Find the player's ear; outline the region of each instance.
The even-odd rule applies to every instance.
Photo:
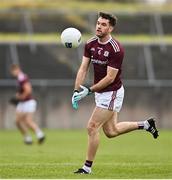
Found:
[[[109,30],[110,34],[113,30],[115,28],[112,26],[110,26]]]

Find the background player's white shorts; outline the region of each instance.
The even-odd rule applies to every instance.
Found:
[[[25,113],[32,113],[36,111],[37,102],[33,99],[23,102],[19,102],[16,108],[17,113],[18,112]]]
[[[99,107],[113,111],[115,111],[119,112],[121,108],[123,103],[124,93],[124,88],[122,85],[121,88],[116,91],[112,91],[100,93],[95,93],[95,98],[96,106]]]

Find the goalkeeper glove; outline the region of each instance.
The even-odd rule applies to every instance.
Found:
[[[78,90],[74,90],[72,98],[72,107],[77,110],[78,108],[78,102],[74,100],[77,95],[79,92]]]
[[[10,97],[9,103],[10,103],[15,106],[19,103],[19,99],[15,98],[17,97],[12,97],[11,99]]]
[[[79,92],[74,96],[74,101],[76,102],[82,99],[86,96],[91,94],[93,92],[90,90],[91,89],[84,86],[80,85],[81,89],[83,90]]]

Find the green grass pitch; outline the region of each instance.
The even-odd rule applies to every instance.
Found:
[[[35,142],[32,146],[27,146],[22,143],[22,139],[18,131],[4,131],[0,130],[0,178],[51,178],[79,178],[77,179],[86,178],[133,178],[153,178],[155,179],[172,178],[172,143],[171,139],[172,135],[172,131],[160,131],[160,137],[155,141],[150,134],[144,131],[137,131],[111,139],[107,139],[101,132],[101,141],[94,164],[92,169],[93,173],[89,175],[77,175],[72,172],[81,167],[85,158],[86,147],[87,143],[87,135],[85,130],[46,130],[47,138],[45,144],[39,145]]]

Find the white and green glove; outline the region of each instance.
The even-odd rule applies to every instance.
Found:
[[[72,107],[77,110],[78,108],[78,102],[74,100],[77,95],[78,95],[79,91],[78,90],[74,90],[72,98]]]
[[[80,87],[82,90],[80,92],[77,90],[74,91],[72,98],[72,105],[74,109],[78,109],[78,101],[79,101],[88,95],[90,95],[92,93],[90,89],[91,88],[88,88],[84,86],[80,85]]]

